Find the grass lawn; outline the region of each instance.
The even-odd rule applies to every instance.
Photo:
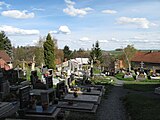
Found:
[[[138,82],[140,81],[136,82],[138,81],[134,81],[132,82],[125,82],[123,86],[124,88],[133,90],[145,92],[150,91],[154,91],[155,88],[160,86],[160,82]]]
[[[131,117],[131,120],[160,120],[160,99],[156,99],[140,95],[132,94],[127,95],[124,99],[124,103],[126,107],[127,111],[128,112],[130,117]]]

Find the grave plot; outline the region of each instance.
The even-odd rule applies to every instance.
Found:
[[[60,108],[57,108],[57,105],[52,103],[53,99],[51,98],[52,101],[50,101],[50,98],[49,93],[51,93],[54,91],[50,89],[46,90],[36,90],[34,89],[30,91],[30,88],[28,87],[24,87],[20,89],[20,109],[19,111],[20,117],[25,118],[42,118],[46,119],[51,118],[56,118],[58,114],[61,110]],[[41,104],[39,105],[37,105],[37,101],[36,96],[40,96],[41,100]]]

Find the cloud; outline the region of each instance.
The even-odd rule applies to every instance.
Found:
[[[1,25],[0,27],[0,31],[4,31],[5,32],[9,35],[38,35],[39,34],[39,30],[33,30],[35,29],[30,30],[26,30],[14,27],[13,26]]]
[[[110,41],[117,42],[121,41],[120,40],[113,37],[113,38],[110,39]]]
[[[7,10],[9,11],[4,11],[0,14],[7,17],[9,17],[19,19],[23,19],[34,18],[34,16],[35,16],[33,12],[30,13],[26,10],[21,11],[17,10]]]
[[[66,34],[71,34],[71,31],[68,26],[64,25],[62,25],[62,27],[61,25],[57,31],[56,30],[48,32],[51,34],[61,34],[59,33]]]
[[[82,17],[86,15],[91,11],[94,10],[92,8],[88,7],[84,8],[80,8],[80,9],[74,7],[75,3],[75,2],[70,1],[72,0],[65,0],[65,2],[67,6],[67,8],[63,9],[63,12],[71,16],[77,16]]]
[[[156,26],[156,24],[151,22],[145,18],[133,18],[125,17],[121,17],[117,19],[117,23],[120,24],[125,24],[123,25],[127,24],[125,25],[130,24],[135,25],[139,27],[140,28],[148,29],[149,28],[153,26]]]
[[[45,11],[45,9],[41,8],[34,8],[31,10],[36,11]]]
[[[60,33],[69,34],[71,33],[70,28],[69,30],[68,26],[61,26],[60,25],[59,30]]]
[[[58,31],[53,30],[55,31],[51,31],[48,33],[53,34],[58,34]]]
[[[68,5],[74,5],[76,3],[70,0],[65,0],[65,3]]]
[[[85,42],[89,41],[91,40],[87,37],[83,37],[78,40]]]
[[[133,36],[135,37],[131,37],[130,39],[140,40],[144,40],[147,39],[143,36]]]
[[[101,43],[108,43],[108,40],[97,40]]]
[[[116,14],[118,12],[114,10],[103,10],[102,13],[109,14]]]
[[[8,9],[11,5],[4,2],[0,1],[0,6],[6,6]]]

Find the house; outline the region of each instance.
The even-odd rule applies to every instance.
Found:
[[[141,64],[143,64],[143,68],[147,70],[153,70],[151,71],[156,72],[160,73],[160,51],[156,52],[151,51],[149,52],[142,52],[138,51],[131,60],[132,66],[135,68],[140,68]]]
[[[62,63],[63,64],[56,65],[58,71],[61,71],[63,68],[63,71],[67,71],[72,72],[70,71],[75,72],[76,71],[85,69],[85,70],[89,69],[90,65],[89,63],[88,65],[89,59],[90,58],[74,58],[76,59],[71,59]]]
[[[0,50],[0,68],[2,68],[6,70],[12,69],[13,67],[11,59],[7,53],[3,50]]]
[[[119,70],[124,68],[123,61],[118,59],[116,59],[114,63],[114,65],[115,73],[119,71]]]

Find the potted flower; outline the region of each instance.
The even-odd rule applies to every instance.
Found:
[[[79,96],[78,95],[77,91],[74,91],[73,95],[75,98]]]

